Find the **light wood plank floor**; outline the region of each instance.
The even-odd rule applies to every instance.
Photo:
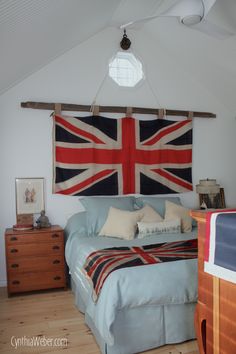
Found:
[[[56,353],[77,354],[101,354],[92,334],[88,328],[84,323],[84,316],[78,311],[74,305],[74,298],[71,291],[56,291],[16,296],[8,298],[7,293],[5,288],[0,288],[0,354],[6,354],[45,353],[52,354]],[[160,348],[145,352],[145,354],[199,354],[196,341],[190,341],[182,344],[164,346]],[[16,349],[16,339],[25,336],[25,340],[34,337],[41,338],[45,337],[50,340],[57,338],[66,338],[68,342],[66,346],[54,347],[56,346],[42,346],[36,347],[20,346]]]

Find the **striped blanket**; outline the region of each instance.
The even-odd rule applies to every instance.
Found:
[[[104,283],[109,274],[116,270],[123,268],[161,263],[166,262],[176,261],[197,258],[197,239],[171,242],[147,245],[140,247],[117,247],[102,249],[91,253],[87,258],[83,268],[87,277],[93,287],[94,299],[95,301],[98,297]]]

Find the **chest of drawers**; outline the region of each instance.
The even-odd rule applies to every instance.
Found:
[[[236,354],[236,308],[235,304],[236,294],[236,284],[227,281],[211,275],[204,271],[204,259],[206,235],[206,212],[202,211],[192,211],[191,213],[192,217],[198,221],[198,301],[195,314],[195,326],[199,347],[200,354]]]
[[[65,266],[64,253],[64,238],[63,229],[58,226],[51,226],[53,227],[42,229],[35,229],[27,231],[15,231],[12,229],[7,229],[5,233],[6,261],[7,273],[8,295],[15,293],[55,288],[65,288],[66,286]]]

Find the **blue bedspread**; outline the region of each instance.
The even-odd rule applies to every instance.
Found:
[[[197,233],[195,228],[192,233],[164,235],[155,235],[142,239],[136,239],[128,241],[107,237],[84,237],[75,232],[71,232],[66,245],[66,259],[73,279],[81,284],[83,291],[80,295],[86,305],[86,311],[93,320],[95,325],[101,336],[109,345],[113,345],[114,339],[112,331],[112,326],[119,310],[129,308],[134,308],[142,306],[155,306],[169,304],[175,304],[194,303],[197,299],[197,260],[195,259],[149,265],[141,267],[135,267],[117,270],[109,275],[105,282],[97,303],[94,302],[92,296],[92,290],[82,270],[82,268],[88,255],[93,251],[109,247],[129,246],[133,245],[135,246],[195,238]]]

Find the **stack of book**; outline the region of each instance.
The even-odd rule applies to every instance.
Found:
[[[16,223],[17,224],[13,225],[13,230],[20,231],[25,231],[33,229],[34,227],[33,222],[34,224],[33,214],[18,214],[17,217]]]
[[[33,229],[33,224],[16,224],[14,225],[13,226],[13,230],[18,231],[25,231]]]

